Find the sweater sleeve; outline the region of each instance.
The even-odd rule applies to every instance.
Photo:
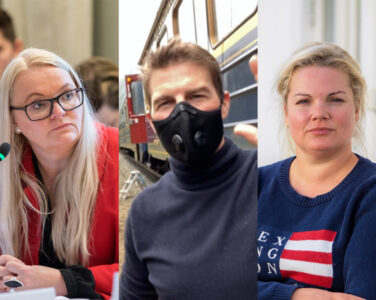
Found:
[[[293,293],[296,289],[300,287],[301,286],[287,284],[274,281],[269,281],[267,282],[258,280],[258,300],[290,300]]]
[[[111,298],[113,276],[115,272],[118,272],[119,268],[118,262],[113,264],[107,265],[101,265],[90,267],[89,269],[92,273],[95,280],[95,291],[103,297],[103,299],[108,300]]]
[[[67,289],[68,293],[67,298],[74,298],[83,297],[93,299],[103,299],[99,294],[94,291],[95,285],[95,281],[92,272],[88,269],[80,265],[77,265],[66,268],[60,270],[65,282]]]
[[[345,287],[344,292],[350,294],[365,298],[366,299],[376,299],[376,278],[375,274],[376,266],[376,258],[375,260],[376,247],[376,186],[373,186],[372,190],[368,192],[366,196],[360,202],[359,207],[356,211],[352,225],[352,231],[346,250],[344,260],[344,275]]]
[[[125,261],[121,275],[120,284],[120,300],[157,300],[158,298],[157,294],[153,286],[148,279],[148,271],[146,266],[139,258],[136,251],[135,246],[134,235],[132,221],[132,211],[131,209],[127,222],[125,234]]]

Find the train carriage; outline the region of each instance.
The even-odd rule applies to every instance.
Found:
[[[257,1],[231,0],[162,0],[138,63],[143,66],[148,53],[165,44],[174,36],[179,35],[183,41],[193,42],[208,50],[217,60],[220,65],[224,89],[230,93],[231,103],[230,113],[224,121],[225,135],[229,137],[242,148],[249,148],[250,146],[245,140],[233,134],[234,126],[239,123],[245,123],[257,125],[257,84],[254,80],[249,69],[248,62],[251,56],[257,52]],[[120,131],[120,147],[135,158],[162,173],[166,170],[167,153],[154,133],[150,124],[150,116],[145,106],[141,78],[137,73],[125,76],[126,86],[126,100],[121,110]]]

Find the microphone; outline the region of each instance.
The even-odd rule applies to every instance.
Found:
[[[0,161],[4,160],[6,156],[7,156],[10,151],[10,145],[8,143],[4,143],[0,145]]]

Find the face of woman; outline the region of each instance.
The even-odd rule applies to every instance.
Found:
[[[296,150],[316,153],[324,151],[351,151],[351,139],[354,130],[355,124],[359,117],[359,113],[355,106],[355,101],[350,84],[349,76],[341,70],[332,67],[318,66],[308,66],[299,69],[294,72],[290,82],[290,88],[285,107],[285,120],[291,133],[292,137],[296,144]]]
[[[23,110],[12,110],[14,123],[21,129],[22,133],[28,140],[34,150],[45,151],[59,151],[70,150],[78,140],[81,134],[83,111],[82,106],[70,111],[64,111],[60,105],[55,101],[53,104],[53,110],[51,115],[45,119],[36,121],[31,121]],[[67,71],[53,66],[36,66],[20,72],[15,79],[11,100],[11,105],[17,107],[21,107],[40,100],[50,99],[77,88],[73,80]]]

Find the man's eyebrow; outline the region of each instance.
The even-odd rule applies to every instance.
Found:
[[[204,86],[205,87],[200,87],[192,89],[187,91],[186,94],[202,93],[210,93],[210,92],[209,88]]]

